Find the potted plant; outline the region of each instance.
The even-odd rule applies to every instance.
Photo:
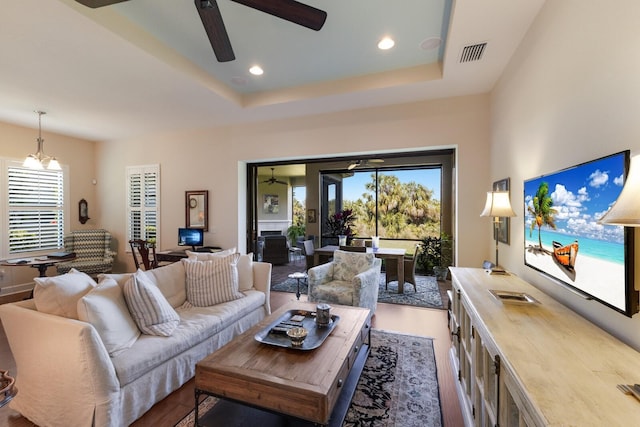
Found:
[[[422,247],[417,262],[420,269],[424,272],[428,274],[432,272],[438,280],[446,280],[448,273],[448,267],[453,264],[453,252],[452,239],[446,233],[442,233],[440,237],[434,237],[432,236],[424,238],[421,243]]]
[[[453,244],[451,237],[445,233],[442,233],[440,237],[440,251],[439,264],[433,267],[434,274],[438,280],[446,281],[449,272],[448,267],[453,265]]]
[[[291,247],[296,247],[298,237],[303,236],[304,236],[306,231],[305,226],[306,225],[298,225],[294,224],[287,228],[287,236],[289,239],[291,243]]]
[[[345,236],[349,240],[353,237],[354,233],[352,227],[354,226],[356,218],[351,209],[344,209],[346,210],[339,211],[329,217],[326,224],[331,237]]]

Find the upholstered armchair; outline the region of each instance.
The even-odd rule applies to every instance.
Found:
[[[287,264],[289,261],[289,248],[286,235],[267,235],[259,237],[263,241],[262,256],[262,261],[277,265],[282,264]]]
[[[377,306],[378,292],[382,260],[377,258],[371,253],[347,252],[336,249],[332,262],[313,267],[308,270],[308,300],[314,302],[322,302],[369,308],[374,312]]]
[[[96,230],[80,230],[74,231],[64,236],[64,247],[66,252],[72,252],[76,255],[75,259],[68,262],[60,263],[56,265],[58,274],[63,274],[68,272],[72,268],[94,277],[101,273],[111,273],[116,252],[111,250],[111,235],[107,230],[98,229]]]

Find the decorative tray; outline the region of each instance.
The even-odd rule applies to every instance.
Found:
[[[504,303],[524,305],[534,304],[540,304],[538,300],[527,294],[526,293],[501,290],[492,290],[494,289],[488,291],[496,298]]]
[[[339,321],[340,317],[336,315],[331,315],[331,320],[328,326],[318,326],[315,320],[316,316],[316,312],[304,310],[289,310],[261,331],[254,336],[255,340],[266,344],[300,350],[311,350],[320,346],[333,330]],[[308,334],[301,346],[293,346],[289,337],[287,336],[286,331],[294,327],[303,327],[308,330]]]

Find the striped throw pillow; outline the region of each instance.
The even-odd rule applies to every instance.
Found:
[[[124,285],[123,289],[126,302],[132,317],[141,332],[148,335],[166,336],[170,336],[176,328],[180,322],[179,315],[168,302],[157,286],[151,282],[149,278],[145,276],[143,270],[138,270]]]
[[[181,260],[184,264],[186,273],[186,287],[187,301],[194,306],[202,307],[211,306],[244,297],[244,295],[238,291],[238,277],[237,262],[240,254],[235,253],[225,257],[213,259],[205,261]]]

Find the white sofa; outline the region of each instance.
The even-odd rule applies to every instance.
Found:
[[[134,274],[143,275],[154,283],[179,316],[179,324],[169,337],[140,334],[130,347],[110,355],[97,328],[93,324],[59,315],[44,313],[38,310],[38,293],[33,299],[0,306],[0,315],[17,367],[16,380],[17,394],[10,406],[39,426],[126,426],[133,422],[159,401],[177,389],[194,376],[195,363],[259,322],[270,313],[269,299],[271,264],[248,261],[237,273],[243,297],[208,307],[192,307],[187,300],[185,265],[180,262],[145,272],[139,271]],[[115,280],[121,288],[133,274],[103,275]]]

